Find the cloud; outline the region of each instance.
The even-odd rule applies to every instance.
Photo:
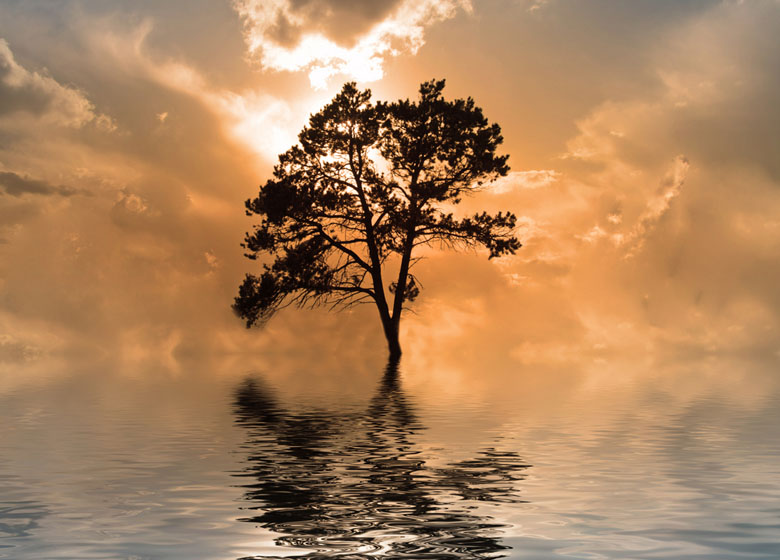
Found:
[[[490,192],[496,194],[503,194],[518,189],[536,189],[546,187],[550,185],[561,178],[561,173],[552,169],[538,170],[514,171],[492,182],[488,187]]]
[[[40,359],[48,353],[70,352],[98,356],[104,351],[134,359],[141,355],[132,348],[146,348],[150,356],[196,353],[224,344],[251,347],[258,333],[247,333],[230,312],[230,302],[245,267],[239,245],[243,233],[242,202],[254,189],[260,160],[230,134],[234,123],[223,103],[231,90],[210,83],[195,69],[150,48],[136,21],[74,21],[71,26],[85,33],[65,43],[71,48],[64,52],[52,43],[43,57],[61,81],[28,70],[5,49],[4,59],[14,78],[2,73],[0,92],[41,92],[41,104],[18,106],[0,115],[0,238],[0,341],[0,360]],[[104,134],[114,120],[104,122],[85,93],[62,83],[85,83],[96,98],[109,103],[122,126],[119,134]],[[48,114],[60,108],[70,117],[64,120]],[[156,115],[169,113],[163,125]],[[68,68],[71,58],[80,62]]]
[[[628,201],[616,202],[612,210],[603,215],[597,216],[598,223],[585,233],[574,236],[589,244],[593,244],[605,239],[623,251],[625,258],[632,258],[637,256],[641,251],[647,239],[669,211],[674,199],[679,196],[690,166],[688,159],[681,155],[676,157],[655,192],[647,196],[646,200],[632,202],[635,207],[637,202],[645,207],[634,220],[626,220],[623,214],[622,206]]]
[[[418,54],[404,80],[424,79],[448,57],[447,77],[459,96],[472,95],[505,129],[508,153],[525,167],[460,205],[468,211],[515,212],[524,245],[515,258],[489,262],[478,255],[430,252],[417,271],[426,288],[403,324],[407,354],[488,370],[540,364],[588,363],[596,372],[606,356],[622,348],[629,364],[648,351],[691,358],[721,351],[769,351],[780,333],[780,223],[780,190],[777,179],[777,49],[772,50],[777,8],[757,3],[721,3],[715,8],[670,3],[653,18],[639,18],[643,4],[622,4],[605,11],[552,2],[531,18],[524,1],[510,19],[490,2],[480,6],[480,23],[502,21],[506,27],[467,25],[470,34],[438,34],[439,47]],[[133,359],[223,350],[239,353],[263,348],[286,356],[338,346],[340,355],[360,356],[369,347],[382,352],[381,330],[370,307],[343,315],[292,311],[281,314],[264,332],[245,332],[228,310],[241,276],[251,267],[241,256],[239,241],[251,224],[242,217],[242,202],[268,173],[274,157],[293,142],[308,113],[322,106],[326,94],[297,88],[298,79],[247,72],[240,55],[245,47],[267,68],[309,72],[323,84],[334,71],[349,74],[363,63],[380,70],[390,57],[420,48],[431,24],[468,7],[466,3],[351,2],[289,0],[274,2],[237,2],[212,29],[220,41],[187,42],[170,6],[170,20],[133,7],[134,17],[91,15],[93,4],[71,14],[59,9],[48,41],[24,43],[22,31],[6,32],[18,59],[3,42],[0,94],[17,104],[0,104],[0,134],[14,125],[12,142],[0,141],[0,161],[12,188],[0,187],[0,235],[0,327],[14,336],[0,339],[6,359],[33,359],[37,348],[81,347],[89,355],[105,352]],[[110,108],[121,133],[104,135],[91,100]],[[60,196],[59,184],[85,188],[93,197]],[[413,95],[415,84],[394,82],[391,97]],[[328,48],[310,55],[302,46],[316,39]],[[245,22],[245,37],[236,31],[236,10]],[[610,53],[623,37],[639,38]],[[0,25],[11,29],[15,17],[0,17]],[[64,102],[64,120],[50,108]],[[568,21],[555,19],[568,9]]]
[[[244,22],[245,39],[250,56],[257,58],[264,69],[307,72],[313,87],[320,89],[326,86],[330,77],[340,73],[362,83],[382,79],[384,59],[404,53],[415,54],[423,44],[426,27],[453,17],[460,9],[471,11],[470,0],[403,0],[379,2],[298,1],[290,0],[234,0],[233,6]],[[343,22],[358,18],[351,33],[344,29]],[[350,39],[348,45],[343,45],[344,36]]]
[[[17,63],[8,44],[4,39],[0,39],[0,124],[7,122],[8,118],[15,115],[31,116],[45,123],[66,127],[79,128],[93,121],[98,128],[109,131],[115,130],[116,126],[112,119],[106,115],[95,113],[94,106],[82,91],[59,83],[53,78],[43,73],[29,71]]]
[[[34,347],[14,339],[10,335],[0,334],[0,364],[5,363],[15,363],[27,361],[35,358],[39,353],[38,349]]]
[[[156,56],[148,44],[155,25],[150,20],[145,21],[129,29],[107,29],[90,37],[90,49],[102,52],[115,66],[130,76],[141,77],[166,90],[194,101],[218,118],[218,125],[234,140],[249,148],[265,160],[272,161],[281,153],[293,145],[311,107],[301,104],[300,100],[287,100],[256,87],[249,87],[238,90],[216,86],[199,68],[180,58]],[[151,112],[157,122],[158,130],[172,127],[171,120],[182,116],[169,110]]]
[[[780,335],[780,236],[780,178],[777,154],[777,100],[780,84],[775,71],[779,51],[768,46],[778,31],[778,3],[727,3],[703,10],[666,31],[666,40],[645,47],[641,67],[625,69],[625,79],[650,72],[658,77],[658,86],[620,95],[617,90],[580,115],[566,143],[566,154],[536,163],[538,170],[550,162],[558,175],[550,182],[544,173],[512,174],[499,183],[496,197],[483,197],[477,202],[493,211],[507,209],[532,222],[533,231],[516,257],[495,262],[478,277],[475,264],[464,263],[455,271],[430,273],[460,280],[451,291],[429,280],[420,301],[420,315],[407,320],[408,327],[420,341],[412,345],[419,354],[452,356],[453,367],[466,362],[482,368],[480,347],[505,348],[522,364],[547,367],[555,361],[597,369],[608,359],[624,356],[628,362],[711,364],[725,356],[747,356],[756,363],[777,364],[777,340]],[[448,310],[473,310],[465,335],[438,341],[437,318]],[[531,188],[537,178],[544,188]]]
[[[527,12],[535,12],[540,10],[544,8],[549,2],[549,0],[528,0],[528,5]]]
[[[673,200],[678,197],[688,172],[689,162],[685,156],[677,156],[671,169],[662,182],[656,194],[647,201],[647,206],[634,227],[627,236],[619,238],[622,244],[626,244],[629,248],[626,257],[634,257],[642,248],[648,234],[660,221],[668,211]],[[609,215],[607,220],[615,224],[615,215]]]
[[[70,196],[79,193],[83,193],[83,191],[70,187],[58,185],[53,185],[42,180],[24,177],[12,172],[0,172],[0,188],[7,194],[17,197],[27,194]]]

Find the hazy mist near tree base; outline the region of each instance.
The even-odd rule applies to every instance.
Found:
[[[609,356],[650,356],[663,363],[729,353],[776,363],[780,321],[780,199],[778,37],[780,8],[776,2],[506,2],[487,4],[432,3],[432,17],[402,20],[417,26],[416,47],[382,59],[383,79],[365,83],[379,100],[413,96],[420,81],[445,77],[452,97],[473,96],[490,120],[501,124],[513,176],[464,203],[464,211],[509,209],[518,215],[523,250],[514,257],[488,263],[483,256],[431,251],[416,273],[426,288],[401,330],[406,349],[422,359],[431,352],[471,359],[489,353],[496,362],[518,365],[597,361]],[[0,5],[0,303],[0,363],[4,369],[52,356],[102,356],[129,363],[155,360],[182,361],[201,354],[254,353],[270,347],[315,354],[327,347],[349,357],[383,350],[382,335],[368,308],[337,316],[301,311],[285,312],[266,332],[246,332],[228,308],[245,268],[239,244],[250,223],[243,215],[243,203],[269,175],[275,156],[291,145],[309,113],[323,106],[350,76],[326,75],[324,90],[311,89],[308,66],[297,71],[264,70],[248,60],[247,30],[233,4],[145,3],[9,2]],[[357,18],[355,39],[400,14],[391,2],[357,13],[341,2],[288,3],[309,14],[324,10],[334,17],[346,10]],[[339,35],[335,20],[325,20],[325,35]],[[294,48],[297,35],[291,34],[284,48]],[[297,26],[307,31],[307,15]]]

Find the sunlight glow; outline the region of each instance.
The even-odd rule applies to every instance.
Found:
[[[288,104],[271,96],[254,94],[250,92],[242,95],[226,95],[221,99],[221,103],[231,123],[230,130],[233,135],[251,148],[254,152],[267,158],[273,159],[278,154],[283,152],[296,142],[297,123]]]
[[[288,0],[234,0],[234,7],[245,23],[245,38],[250,56],[258,57],[261,65],[267,69],[291,71],[308,71],[310,82],[315,89],[325,89],[330,77],[339,73],[361,82],[377,81],[383,77],[383,62],[386,57],[398,55],[405,52],[415,54],[424,43],[424,31],[427,26],[454,17],[458,9],[471,10],[470,0],[406,0],[386,18],[378,22],[351,47],[341,46],[317,30],[305,30],[306,22],[300,14],[295,12]],[[285,46],[274,40],[271,32],[281,19],[302,30],[299,41],[291,46]]]

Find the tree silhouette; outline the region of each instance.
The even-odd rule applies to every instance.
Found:
[[[249,327],[266,322],[276,311],[289,305],[342,307],[372,301],[378,310],[391,356],[400,356],[399,327],[404,304],[417,298],[421,286],[410,271],[417,259],[412,254],[419,245],[482,246],[489,250],[489,258],[514,253],[521,245],[513,234],[516,218],[512,213],[479,213],[469,217],[456,218],[450,208],[488,182],[507,173],[507,156],[495,153],[502,140],[498,124],[490,124],[471,98],[446,101],[442,94],[444,80],[422,83],[418,100],[371,103],[371,90],[359,91],[354,83],[347,83],[333,101],[309,118],[309,125],[299,134],[299,143],[280,155],[272,177],[261,187],[257,197],[246,201],[247,214],[262,218],[242,243],[250,260],[266,254],[273,258],[259,276],[247,274],[232,307]]]

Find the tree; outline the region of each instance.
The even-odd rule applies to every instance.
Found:
[[[271,179],[262,185],[256,198],[245,201],[247,216],[260,216],[260,221],[244,239],[245,256],[253,260],[264,254],[273,257],[259,276],[247,274],[232,307],[249,327],[264,323],[278,310],[289,305],[345,307],[364,302],[376,304],[391,356],[400,357],[399,326],[405,303],[415,300],[421,287],[411,270],[416,261],[413,250],[420,245],[486,247],[491,258],[514,253],[521,245],[513,233],[517,217],[509,212],[492,215],[484,212],[459,219],[448,209],[487,183],[508,173],[507,156],[495,153],[503,140],[498,124],[490,124],[471,98],[446,101],[442,94],[444,80],[422,83],[418,100],[372,104],[370,90],[359,91],[354,83],[347,83],[333,101],[309,118],[309,123],[299,135],[299,143],[280,155]]]

